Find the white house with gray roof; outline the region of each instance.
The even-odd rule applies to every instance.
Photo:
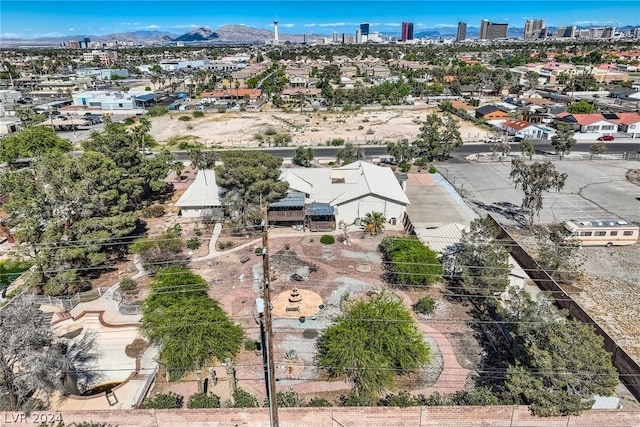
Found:
[[[362,161],[357,161],[350,164],[335,168],[289,168],[282,171],[280,179],[289,183],[291,191],[297,191],[305,194],[305,203],[327,203],[334,207],[336,225],[345,224],[359,224],[361,218],[371,212],[381,212],[386,218],[388,222],[401,222],[405,214],[406,206],[410,204],[404,190],[392,170],[386,167],[381,167]]]
[[[175,204],[176,207],[180,208],[180,212],[183,217],[193,217],[215,219],[222,218],[223,213],[221,201],[221,189],[217,186],[215,174],[214,170],[209,169],[205,170],[199,170],[193,183],[186,190]]]

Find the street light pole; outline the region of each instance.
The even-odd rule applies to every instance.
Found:
[[[266,330],[266,343],[263,342],[263,352],[266,352],[266,357],[268,384],[268,393],[270,412],[270,427],[278,427],[278,414],[275,373],[275,367],[273,355],[273,329],[271,311],[271,295],[270,282],[268,229],[269,230],[267,211],[267,207],[262,207],[261,211],[263,223],[262,242],[263,270],[264,305],[264,323]]]

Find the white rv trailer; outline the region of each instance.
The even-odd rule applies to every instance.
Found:
[[[636,243],[639,237],[640,227],[622,220],[596,220],[594,221],[567,221],[564,225],[566,233],[565,240],[577,240],[584,246],[605,246],[609,247],[615,245],[631,245]]]

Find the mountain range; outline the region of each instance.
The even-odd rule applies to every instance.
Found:
[[[177,42],[194,43],[258,43],[273,40],[274,34],[271,30],[260,29],[242,25],[226,25],[214,30],[207,27],[196,28],[186,33],[181,35],[163,31],[140,31],[106,34],[108,35],[75,35],[30,39],[0,38],[0,47],[23,46],[55,46],[73,40],[81,40],[87,38],[94,42],[113,42],[141,44]],[[415,38],[440,38],[455,37],[457,30],[454,26],[443,28],[427,28],[415,33]],[[305,39],[303,34],[288,34],[279,32],[279,41],[301,42]],[[524,29],[511,26],[508,30],[508,37],[513,38],[522,37]],[[479,37],[479,28],[469,26],[467,30],[467,38],[471,39]],[[312,40],[319,37],[329,37],[330,35],[309,34],[307,39]],[[618,27],[618,31],[627,32],[633,30],[633,26]],[[399,37],[400,33],[384,32],[381,35]],[[556,28],[548,28],[552,34]]]

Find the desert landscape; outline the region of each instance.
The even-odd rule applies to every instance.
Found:
[[[357,112],[331,112],[325,111],[303,112],[290,112],[276,111],[207,113],[201,118],[192,117],[191,112],[172,112],[168,115],[150,119],[152,123],[151,136],[160,143],[173,139],[192,139],[203,144],[207,147],[250,147],[259,145],[256,135],[263,134],[270,128],[279,133],[286,133],[292,136],[292,145],[326,145],[327,141],[338,138],[354,144],[384,144],[405,138],[412,140],[416,138],[427,115],[438,110],[434,107],[430,108],[390,109],[361,111]],[[489,135],[488,130],[457,118],[462,138],[466,141],[478,141]],[[190,120],[179,119],[186,115]]]

